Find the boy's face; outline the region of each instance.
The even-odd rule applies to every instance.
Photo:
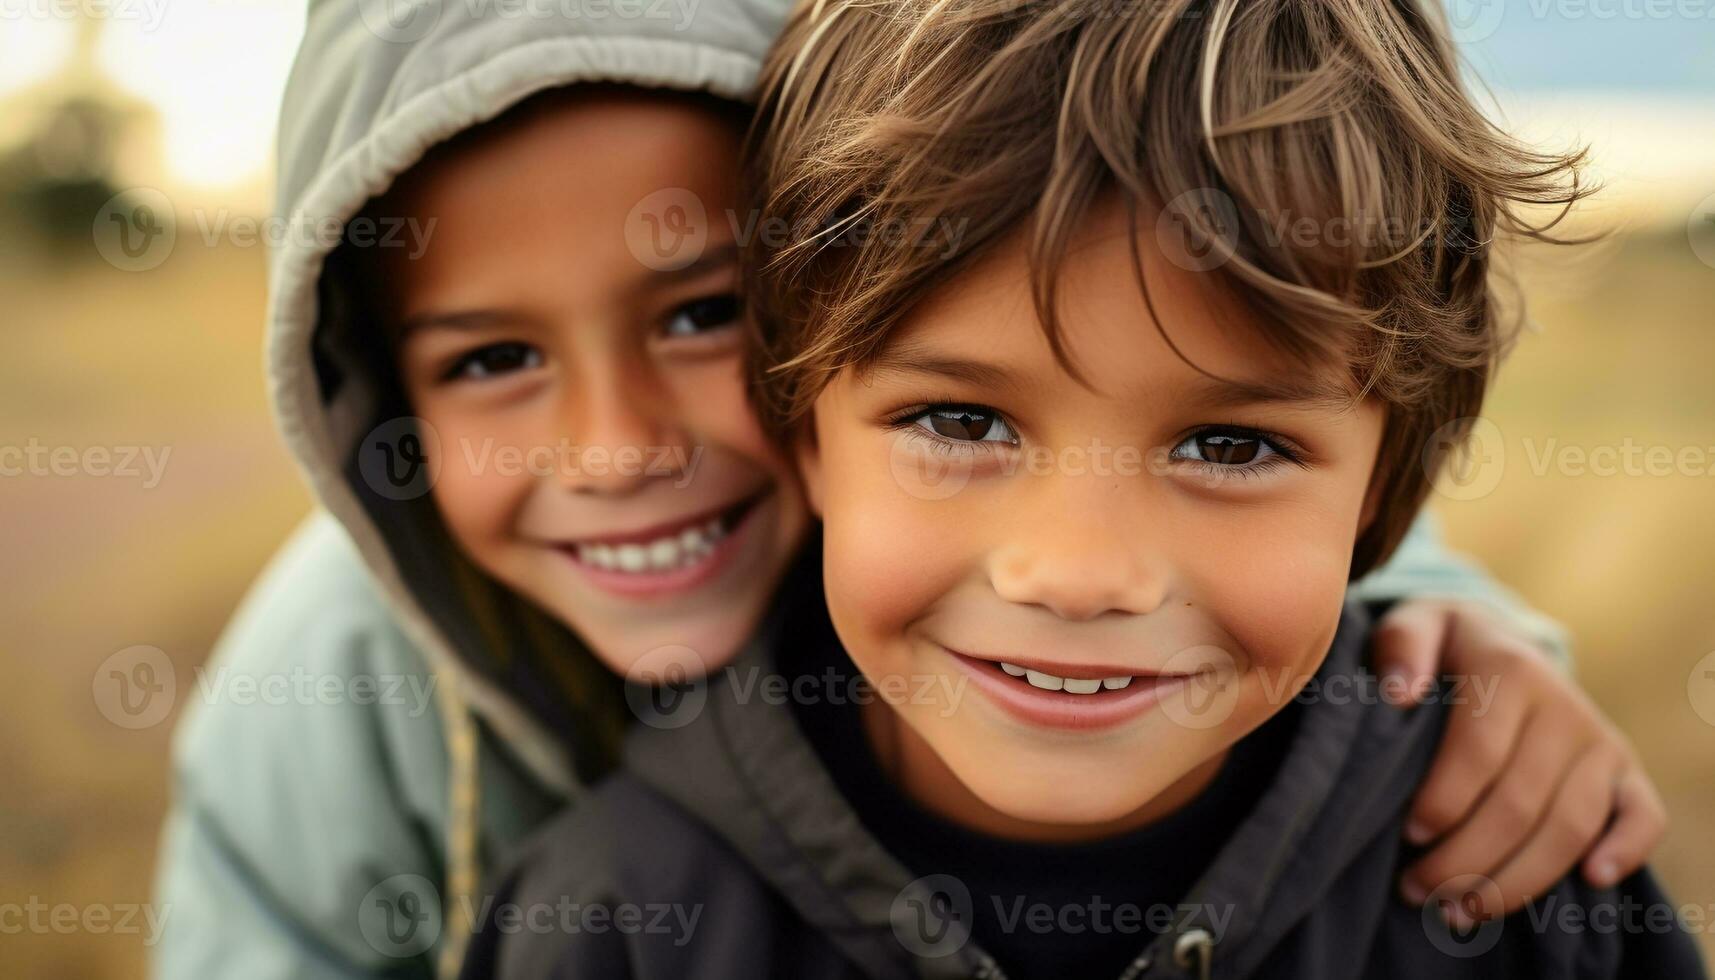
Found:
[[[1147,823],[1202,790],[1233,743],[1283,706],[1317,670],[1335,631],[1383,426],[1382,407],[1353,399],[1343,364],[1312,372],[1265,346],[1252,315],[1211,276],[1175,268],[1146,233],[1138,236],[1146,280],[1162,325],[1194,368],[1167,346],[1138,288],[1123,206],[1109,199],[1087,219],[1061,278],[1064,339],[1088,386],[1061,370],[1033,313],[1023,239],[1014,234],[918,305],[875,364],[841,374],[820,396],[800,456],[811,498],[825,523],[826,592],[835,627],[854,660],[872,680],[904,674],[903,698],[868,719],[907,788],[933,809],[980,829],[1020,837],[1076,838]]]
[[[693,102],[651,94],[599,92],[576,97],[428,161],[408,175],[388,201],[391,215],[435,221],[425,254],[413,259],[389,250],[386,269],[398,324],[398,364],[413,411],[435,429],[440,457],[432,495],[453,537],[481,569],[564,620],[617,672],[641,678],[678,663],[693,671],[726,663],[753,631],[807,526],[807,513],[791,464],[764,435],[748,404],[742,361],[737,259],[727,214],[735,205],[740,134],[733,121]],[[694,221],[707,236],[699,252],[648,252],[651,217],[678,237]],[[691,202],[704,208],[705,220],[673,207]]]

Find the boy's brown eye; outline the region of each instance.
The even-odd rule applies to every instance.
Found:
[[[952,406],[941,408],[931,408],[916,416],[916,424],[947,440],[959,442],[996,442],[1015,443],[1016,439],[1010,427],[997,413],[972,406]]]
[[[739,318],[743,309],[743,303],[735,293],[697,299],[678,308],[669,322],[665,332],[670,337],[693,336],[734,324]]]
[[[1301,463],[1302,458],[1296,449],[1274,434],[1238,426],[1211,426],[1185,436],[1172,450],[1170,457],[1208,467],[1220,468],[1222,472],[1245,473],[1261,472],[1281,463]]]
[[[1242,465],[1254,461],[1261,447],[1261,439],[1239,436],[1228,433],[1208,433],[1195,437],[1200,458],[1206,461],[1227,465]]]
[[[963,440],[981,440],[992,426],[993,418],[984,414],[965,411],[956,412],[937,412],[930,416],[931,427],[939,434],[951,438]]]
[[[543,363],[541,352],[531,345],[514,342],[502,342],[483,346],[460,357],[444,375],[449,380],[462,378],[481,379],[538,367]]]

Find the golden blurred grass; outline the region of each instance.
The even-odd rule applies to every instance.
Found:
[[[1583,687],[1633,741],[1664,796],[1674,823],[1651,863],[1678,903],[1715,907],[1715,747],[1715,679],[1692,675],[1700,660],[1715,651],[1715,381],[1715,269],[1697,260],[1681,228],[1656,233],[1627,235],[1581,249],[1532,252],[1519,263],[1537,330],[1525,336],[1504,370],[1484,413],[1500,433],[1502,476],[1491,494],[1471,501],[1435,499],[1453,545],[1478,557],[1500,578],[1570,628],[1573,634],[1577,677]],[[1633,472],[1602,476],[1579,464],[1575,452],[1625,451],[1637,447]],[[1656,446],[1693,451],[1683,471],[1652,474],[1641,453]],[[1707,962],[1715,963],[1715,935],[1701,936]],[[1692,684],[1707,715],[1693,709]]]
[[[0,266],[7,356],[0,359],[0,444],[171,446],[165,480],[150,490],[133,478],[45,477],[0,479],[0,647],[10,679],[0,696],[0,901],[104,905],[148,902],[160,818],[166,806],[168,723],[139,731],[120,730],[98,714],[90,691],[97,665],[111,653],[137,643],[161,647],[184,678],[201,662],[242,591],[309,502],[268,421],[260,368],[264,255],[259,249],[201,248],[183,241],[165,266],[143,275],[115,270],[92,257],[50,264],[14,249]],[[1453,541],[1573,630],[1580,678],[1591,694],[1633,738],[1668,800],[1676,823],[1654,862],[1680,902],[1715,903],[1715,851],[1704,845],[1715,825],[1715,729],[1694,713],[1686,689],[1693,664],[1715,648],[1715,476],[1581,476],[1531,470],[1544,444],[1705,446],[1715,461],[1715,387],[1707,378],[1715,356],[1715,270],[1698,263],[1679,234],[1633,235],[1525,266],[1540,332],[1525,338],[1503,376],[1487,413],[1503,435],[1505,473],[1492,493],[1472,501],[1437,500]],[[50,934],[0,938],[9,978],[136,976],[145,968],[141,936]]]
[[[140,643],[166,650],[183,680],[204,657],[243,590],[308,505],[308,496],[271,430],[260,372],[264,255],[260,249],[201,249],[181,241],[166,264],[148,273],[121,272],[94,258],[54,264],[14,252],[1,269],[7,356],[0,359],[0,445],[141,446],[170,451],[161,482],[150,489],[138,478],[30,476],[0,479],[0,655],[11,679],[0,695],[0,846],[0,902],[116,906],[149,901],[156,841],[167,800],[169,722],[135,732],[114,726],[98,712],[92,693],[97,667],[111,653]],[[50,931],[0,937],[6,977],[116,977],[144,974],[143,936]]]

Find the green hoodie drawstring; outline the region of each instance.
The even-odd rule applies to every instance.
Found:
[[[437,968],[439,980],[457,980],[473,929],[472,914],[479,869],[477,852],[479,795],[477,739],[474,721],[458,689],[456,678],[452,671],[441,671],[437,686],[448,757],[449,812],[446,833],[446,865],[444,930]]]

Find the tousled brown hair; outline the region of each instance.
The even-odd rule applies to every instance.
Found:
[[[1439,6],[1413,0],[808,0],[797,7],[763,69],[759,113],[750,137],[746,198],[785,235],[755,235],[748,244],[746,293],[755,313],[754,381],[758,409],[779,433],[793,432],[828,379],[877,355],[912,306],[1002,236],[1027,228],[1035,305],[1053,350],[1070,373],[1057,314],[1057,273],[1084,213],[1103,192],[1119,191],[1135,221],[1141,209],[1164,213],[1221,260],[1212,268],[1267,324],[1267,341],[1311,364],[1336,360],[1351,367],[1355,396],[1374,395],[1389,409],[1375,478],[1379,516],[1355,543],[1354,576],[1390,554],[1422,503],[1448,443],[1475,414],[1519,320],[1501,314],[1492,251],[1499,235],[1555,240],[1552,229],[1589,187],[1579,179],[1583,153],[1542,153],[1517,143],[1483,116],[1464,85]],[[956,242],[849,233],[858,227],[921,227],[923,217],[954,218],[965,232]],[[1304,238],[1280,231],[1306,220],[1324,232]]]

